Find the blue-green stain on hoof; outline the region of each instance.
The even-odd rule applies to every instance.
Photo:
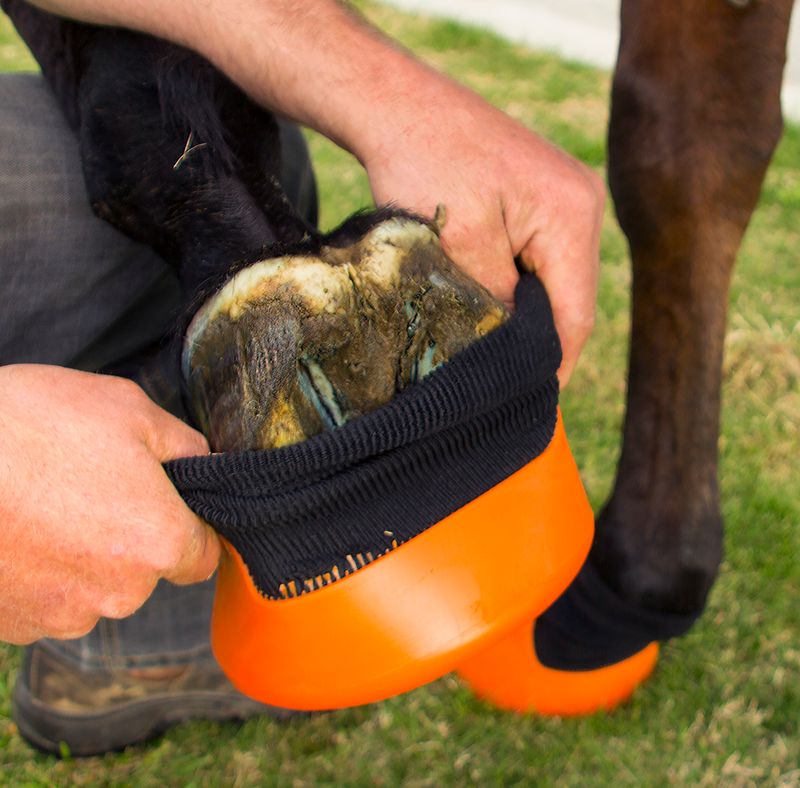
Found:
[[[298,362],[298,379],[301,391],[317,412],[327,429],[332,429],[345,423],[346,419],[337,400],[336,391],[324,371],[316,361],[303,357]]]

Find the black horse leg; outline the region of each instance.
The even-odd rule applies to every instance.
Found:
[[[178,270],[189,299],[210,278],[219,277],[233,264],[277,242],[298,242],[311,230],[292,208],[280,187],[280,151],[277,125],[272,114],[255,105],[233,84],[201,58],[172,44],[131,32],[79,24],[53,17],[18,0],[6,0],[4,6],[33,50],[79,136],[86,182],[94,211],[134,239],[149,245]]]

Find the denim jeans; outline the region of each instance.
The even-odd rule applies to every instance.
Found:
[[[159,353],[151,351],[172,325],[178,310],[178,286],[173,270],[148,248],[132,241],[93,215],[88,204],[77,144],[43,78],[33,74],[0,74],[0,359],[0,364],[24,362],[55,364],[88,370],[110,369],[134,377],[160,405],[181,416],[180,398]],[[72,641],[47,641],[47,647],[75,660],[82,668],[121,668],[172,665],[208,655],[210,611],[214,590],[213,581],[181,587],[162,581],[142,609],[125,620],[102,619],[89,635]],[[297,127],[282,122],[283,186],[299,210],[315,223],[317,212],[316,186],[305,143]]]

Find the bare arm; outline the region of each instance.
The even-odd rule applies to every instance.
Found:
[[[169,38],[206,56],[260,102],[323,133],[356,155],[367,169],[376,202],[391,201],[430,216],[439,202],[446,204],[448,219],[442,240],[454,260],[506,302],[512,303],[517,273],[512,259],[519,255],[525,267],[538,271],[551,297],[565,358],[560,374],[565,384],[593,325],[604,189],[598,176],[472,93],[402,50],[334,0],[46,0],[35,0],[42,8],[89,21],[127,26]]]

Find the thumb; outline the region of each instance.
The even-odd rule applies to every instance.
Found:
[[[178,562],[170,569],[163,573],[164,578],[176,584],[189,584],[203,581],[211,577],[219,562],[221,547],[219,539],[213,529],[190,510],[172,487],[176,500],[177,517],[181,521],[174,523],[175,528],[184,534],[183,545]],[[148,429],[145,438],[148,448],[160,463],[179,458],[208,455],[210,450],[206,437],[152,402],[152,407],[148,415]]]
[[[514,305],[514,290],[519,277],[507,232],[499,214],[488,214],[469,224],[460,223],[456,220],[446,222],[441,235],[441,241],[445,252],[456,265],[491,292],[494,297],[501,301],[511,310]]]
[[[205,437],[198,431],[192,428],[176,417],[152,403],[152,408],[148,414],[149,428],[145,436],[146,444],[154,456],[162,463],[174,459],[186,457],[206,455],[210,453],[209,445]]]
[[[190,530],[187,545],[183,552],[180,560],[174,568],[163,574],[164,578],[176,584],[182,585],[201,582],[210,578],[216,569],[220,558],[221,546],[219,538],[209,525],[205,523],[190,512],[187,507],[187,512],[191,519],[189,523]]]

